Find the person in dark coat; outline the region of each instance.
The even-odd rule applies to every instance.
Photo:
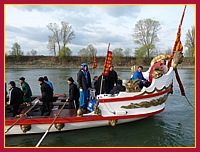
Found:
[[[22,90],[24,94],[23,99],[24,102],[26,102],[30,103],[32,99],[31,96],[32,96],[32,92],[30,87],[28,83],[24,81],[26,80],[24,79],[26,78],[22,77],[19,79],[20,85],[21,83]]]
[[[122,85],[122,80],[118,80],[117,82],[117,86],[114,86],[112,90],[111,89],[110,94],[114,94],[118,93],[122,91],[125,91],[126,90],[125,86]]]
[[[53,85],[52,82],[49,81],[47,76],[44,76],[44,82],[48,84],[52,89],[54,91]]]
[[[40,99],[39,100],[43,102],[43,103],[42,107],[41,112],[42,117],[46,111],[47,113],[44,115],[49,115],[51,111],[50,108],[50,102],[53,102],[53,91],[51,87],[47,84],[44,82],[44,78],[42,77],[41,76],[38,80],[39,85],[40,83],[41,89],[41,93],[42,95]]]
[[[92,88],[95,89],[95,96],[99,94],[99,89],[98,76],[94,76],[92,83]]]
[[[82,109],[86,109],[87,107],[89,95],[89,88],[91,88],[91,78],[90,74],[88,70],[88,65],[85,63],[84,63],[81,65],[82,67],[79,71],[77,75],[78,89],[79,87],[80,95],[80,106]]]
[[[106,81],[106,85],[107,83],[106,87],[107,85],[106,93],[108,93],[113,89],[114,85],[117,85],[118,76],[115,70],[114,71],[114,67],[112,64],[110,67],[110,70],[107,77],[106,79],[105,77]]]
[[[106,87],[110,84],[107,83],[107,77],[103,76],[102,78],[102,76],[101,74],[98,78],[98,84],[97,95],[100,94],[106,94],[106,89],[109,87]],[[101,79],[103,78],[103,80]]]
[[[9,89],[10,87],[9,92],[9,98],[8,105],[12,105],[13,109],[13,114],[12,116],[14,117],[19,114],[18,111],[20,105],[23,101],[23,93],[21,89],[17,87],[16,86],[15,82],[13,81],[12,80],[9,84]]]
[[[79,107],[79,91],[76,84],[75,84],[73,79],[71,76],[69,79],[68,77],[69,91],[69,97],[68,99],[69,105],[68,105],[70,109],[75,109],[73,108],[78,109]]]

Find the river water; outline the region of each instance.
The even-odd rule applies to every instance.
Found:
[[[137,121],[112,127],[110,126],[85,129],[65,132],[57,133],[49,133],[46,137],[41,146],[52,147],[181,147],[195,147],[195,109],[189,105],[185,97],[182,97],[176,80],[174,78],[174,93],[170,95],[166,103],[166,108],[162,113]],[[68,89],[67,78],[71,76],[76,80],[78,69],[6,69],[6,82],[15,81],[20,88],[19,79],[21,76],[25,77],[31,88],[34,95],[40,95],[40,87],[37,80],[40,76],[47,76],[54,86],[54,93],[63,94],[68,94]],[[192,105],[195,105],[195,69],[179,69],[179,74],[185,89],[186,95]],[[42,136],[40,133],[36,135],[23,135],[19,136],[5,137],[5,146],[8,147],[12,146],[16,147],[34,147]],[[131,75],[129,69],[115,69],[117,72],[121,79],[128,79]],[[101,75],[102,69],[91,70],[90,68],[91,78],[95,75]]]

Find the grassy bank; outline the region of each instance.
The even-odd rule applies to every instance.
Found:
[[[88,63],[90,69],[91,68],[93,67],[93,58],[87,58],[76,56],[72,56],[64,58],[60,61],[58,57],[46,56],[23,56],[18,59],[17,59],[12,56],[6,56],[5,59],[5,67],[8,68],[79,68],[81,63],[85,62]],[[147,67],[150,65],[151,59],[144,58],[126,57],[113,57],[113,63],[116,68],[129,68],[134,65],[144,65],[142,66]],[[195,60],[196,59],[192,58],[185,57],[183,63],[179,65],[179,68],[194,68],[195,66]],[[101,56],[97,57],[97,61],[98,67],[96,68],[103,68],[105,59],[105,57]]]

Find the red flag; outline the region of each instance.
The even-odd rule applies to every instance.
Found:
[[[108,76],[108,75],[110,68],[110,67],[112,63],[112,51],[109,51],[110,44],[109,42],[108,51],[107,49],[107,54],[104,65],[104,69],[102,75],[104,76]]]
[[[97,67],[96,55],[97,51],[95,51],[94,54],[94,60],[93,65],[93,69]]]
[[[182,16],[178,29],[177,35],[176,38],[172,52],[172,53],[168,62],[168,69],[171,65],[171,63],[174,56],[174,53],[178,51],[182,52],[183,51],[183,47],[180,39],[181,35],[181,28],[185,12],[186,8],[186,6],[185,6]]]
[[[168,63],[168,67],[172,66],[171,65],[172,60],[174,56],[174,53],[178,51],[181,52],[183,51],[183,47],[181,43],[180,36],[181,38],[181,27],[183,20],[186,8],[186,4],[182,15],[182,16],[178,29],[176,40],[174,45],[173,50]],[[179,86],[179,87],[181,91],[182,96],[185,96],[185,91],[183,85],[179,76],[177,68],[176,67],[175,72],[176,78],[178,82]]]

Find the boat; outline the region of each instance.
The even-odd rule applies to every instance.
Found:
[[[169,69],[167,73],[158,78],[153,78],[151,85],[146,88],[144,86],[142,90],[135,92],[127,92],[129,91],[120,92],[117,94],[103,94],[97,95],[96,99],[96,103],[94,106],[94,111],[89,112],[81,114],[75,109],[62,109],[61,113],[54,123],[54,127],[51,128],[50,132],[63,131],[103,126],[109,125],[114,126],[123,123],[130,122],[148,117],[157,114],[161,112],[165,109],[165,102],[167,99],[169,94],[173,92],[173,78],[175,74],[174,67],[175,62]],[[48,116],[38,116],[40,115],[32,116],[27,116],[23,118],[15,124],[12,128],[7,131],[5,135],[28,134],[40,133],[44,133],[49,126],[53,121],[55,119],[55,115],[60,111],[59,106],[61,106],[65,103],[66,97],[61,95],[58,95],[55,102],[50,103],[53,107],[50,115]],[[20,118],[7,117],[5,121],[5,129],[9,128]],[[35,98],[32,102],[32,106],[35,106],[37,104],[38,98]],[[22,115],[26,112],[27,108],[23,108]],[[145,75],[149,75],[149,70],[143,73]],[[38,106],[39,106],[43,103],[39,103]]]
[[[43,103],[38,103],[38,98],[36,98],[32,101],[32,105],[27,108],[27,106],[23,109],[19,118],[11,117],[5,117],[5,136],[13,135],[30,134],[50,132],[59,132],[79,129],[95,127],[106,126],[108,125],[113,126],[120,124],[134,121],[158,114],[165,110],[165,103],[169,95],[173,93],[173,82],[174,76],[178,77],[177,67],[181,62],[183,58],[182,50],[180,47],[176,50],[173,50],[173,55],[169,56],[165,55],[159,55],[153,59],[149,68],[146,72],[142,72],[145,77],[149,77],[151,68],[152,68],[154,63],[160,61],[162,58],[167,60],[169,70],[165,75],[158,69],[154,71],[154,76],[152,79],[151,85],[148,87],[144,87],[139,91],[136,83],[128,81],[126,83],[126,88],[132,87],[133,91],[128,90],[114,94],[101,94],[94,97],[95,101],[95,104],[91,104],[93,109],[90,111],[83,113],[78,109],[64,109],[67,97],[61,95],[57,95],[54,102],[51,103],[52,108],[51,112],[49,116],[27,115],[27,111],[31,109],[36,113],[38,112],[37,108]]]

